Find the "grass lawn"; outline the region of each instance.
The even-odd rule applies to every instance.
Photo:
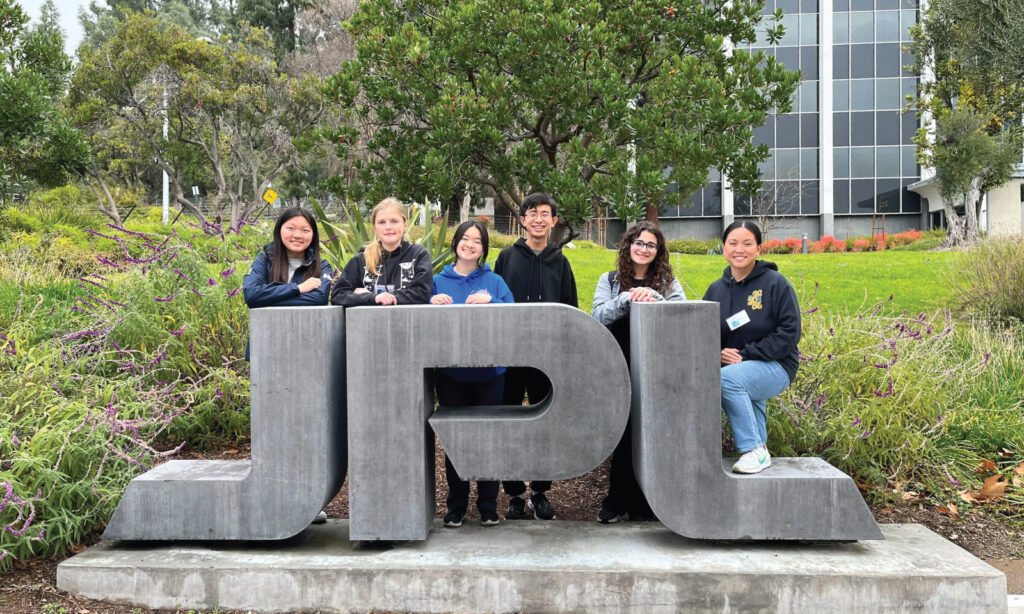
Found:
[[[885,300],[892,294],[894,307],[915,312],[931,312],[948,307],[950,294],[948,271],[953,254],[949,252],[884,251],[880,252],[762,256],[763,260],[774,261],[796,289],[806,310],[816,281],[821,285],[813,304],[829,312],[855,312],[862,306]],[[599,275],[614,268],[615,251],[603,249],[565,249],[565,253],[570,261],[576,277],[581,308],[589,310]],[[677,276],[681,279],[688,299],[699,299],[711,282],[720,277],[726,263],[722,256],[706,256],[671,254],[671,260]]]

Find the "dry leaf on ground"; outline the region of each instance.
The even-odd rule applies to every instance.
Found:
[[[953,519],[959,519],[960,517],[956,504],[951,503],[945,506],[936,506],[936,510],[940,513]]]
[[[980,503],[997,500],[1004,496],[1006,487],[1008,483],[1004,481],[1000,481],[1003,475],[997,474],[986,478],[984,483],[980,492],[965,491],[961,493],[961,498],[968,503]]]

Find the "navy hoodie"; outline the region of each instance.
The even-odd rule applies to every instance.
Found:
[[[578,308],[578,300],[575,280],[570,264],[562,253],[561,249],[549,243],[538,256],[529,247],[524,238],[520,238],[512,245],[502,250],[495,263],[494,271],[504,279],[512,293],[516,303],[545,302],[561,303]]]
[[[746,278],[737,282],[732,277],[730,267],[726,267],[721,278],[712,283],[702,299],[720,303],[721,329],[721,348],[738,349],[743,360],[776,361],[784,368],[792,383],[799,364],[798,344],[801,334],[801,320],[799,306],[795,292],[784,276],[779,273],[775,263],[757,260],[753,270]],[[743,310],[751,320],[735,330],[730,330],[726,319]]]
[[[321,284],[320,288],[301,294],[297,285],[305,280],[307,270],[314,265],[313,247],[307,248],[303,263],[294,273],[290,282],[286,283],[269,281],[271,265],[273,261],[273,244],[267,244],[256,257],[243,281],[243,296],[248,308],[295,306],[315,306],[328,304],[330,282],[333,270],[327,260],[322,259],[320,264]],[[245,354],[246,361],[250,360],[250,347],[247,339]]]

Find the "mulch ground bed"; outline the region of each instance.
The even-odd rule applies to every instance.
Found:
[[[1008,594],[1024,594],[1024,534],[1009,520],[973,512],[957,520],[941,514],[931,506],[921,503],[877,508],[871,510],[879,523],[920,523],[1007,574]],[[150,610],[78,598],[56,588],[56,569],[59,559],[18,561],[14,569],[0,574],[0,611],[4,614],[170,614],[187,614],[187,610]],[[571,480],[557,481],[548,495],[557,512],[558,520],[596,520],[601,500],[607,489],[607,463],[587,474]],[[436,452],[437,517],[441,518],[445,512],[444,502],[447,492],[444,476],[443,452],[439,446]],[[347,483],[326,509],[330,518],[348,518],[348,492]],[[244,459],[250,452],[245,444],[214,454],[185,454],[185,458],[230,459]],[[471,495],[468,521],[474,521],[478,516],[473,505],[475,490]],[[499,496],[499,514],[503,516],[507,505],[507,497],[502,492]],[[88,537],[81,549],[100,541],[97,533]],[[220,614],[246,614],[241,611],[221,611]]]

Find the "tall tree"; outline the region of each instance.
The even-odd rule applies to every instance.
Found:
[[[1024,103],[1024,0],[977,3],[970,0],[931,0],[920,24],[912,29],[913,42],[910,48],[915,57],[914,71],[922,77],[916,104],[923,113],[925,124],[914,138],[920,164],[933,168],[943,202],[947,225],[947,245],[951,247],[969,246],[980,240],[979,217],[984,193],[1004,183],[1010,178],[1014,165],[1021,162]]]
[[[250,29],[243,40],[215,42],[196,39],[179,26],[161,24],[152,14],[132,15],[122,22],[116,34],[98,49],[80,48],[81,62],[73,77],[69,104],[74,107],[77,122],[108,130],[114,126],[131,142],[142,143],[147,156],[168,173],[175,203],[207,221],[206,213],[192,200],[190,186],[199,179],[210,178],[210,202],[217,219],[234,225],[253,214],[269,184],[287,168],[297,165],[300,151],[310,145],[306,133],[316,124],[325,108],[319,82],[314,76],[293,77],[280,72],[270,56],[271,44],[262,30]],[[165,116],[169,127],[167,139],[161,135]]]
[[[43,6],[43,20],[31,27],[25,27],[29,19],[14,0],[0,0],[0,202],[24,191],[34,185],[54,185],[64,181],[68,171],[80,166],[87,151],[79,135],[60,118],[58,102],[64,92],[72,62],[63,51],[64,37],[57,24],[56,7],[51,0]]]
[[[358,199],[393,194],[419,201],[447,200],[465,190],[490,186],[505,206],[516,211],[525,193],[539,188],[556,194],[560,207],[560,242],[571,240],[595,209],[610,209],[625,221],[641,217],[646,205],[657,201],[671,182],[687,193],[704,184],[712,166],[726,171],[737,186],[753,190],[757,184],[757,164],[769,155],[766,147],[752,145],[752,130],[772,109],[787,110],[798,78],[762,52],[750,53],[738,47],[755,40],[755,28],[766,18],[761,15],[762,2],[755,0],[686,0],[670,5],[660,1],[593,0],[585,3],[562,0],[421,0],[399,3],[388,0],[366,0],[347,25],[356,42],[357,60],[344,63],[327,88],[343,108],[351,108],[361,126],[332,133],[340,155],[353,158],[359,180],[349,186],[338,180],[334,186]],[[781,31],[768,27],[774,41]]]

